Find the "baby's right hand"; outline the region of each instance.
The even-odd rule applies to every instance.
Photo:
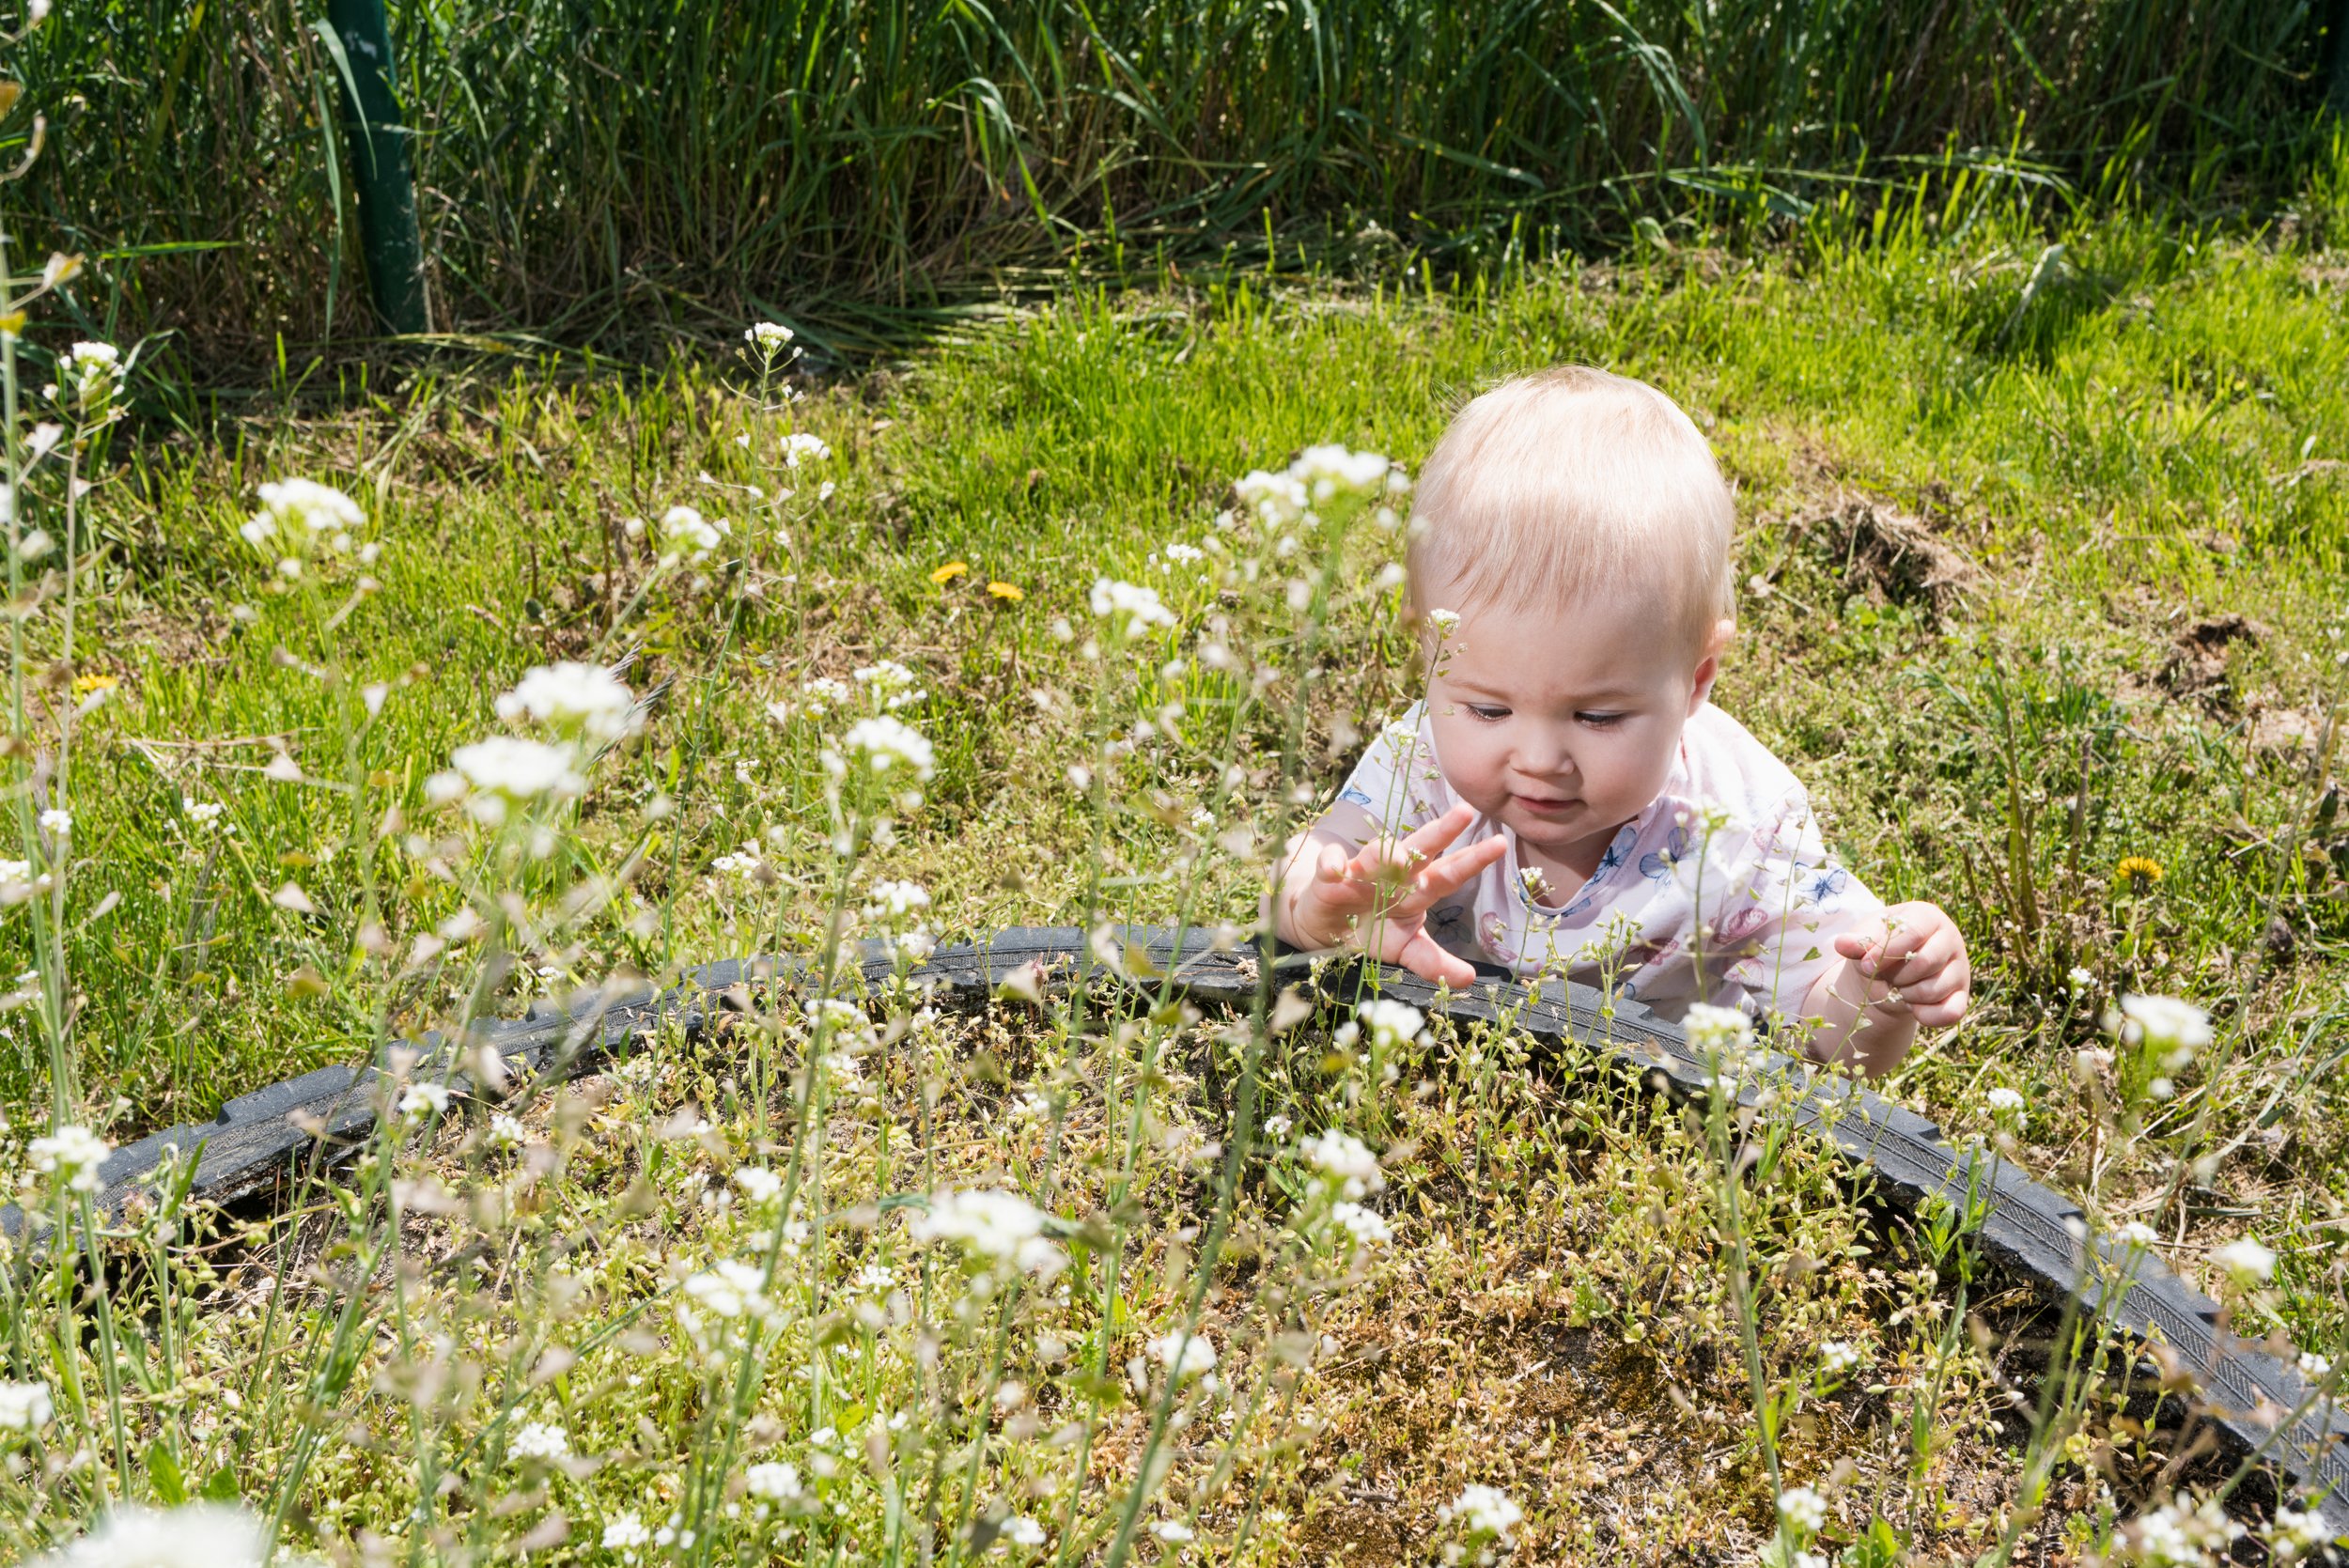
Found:
[[[1386,962],[1396,963],[1431,981],[1465,988],[1476,976],[1471,965],[1438,945],[1425,931],[1426,911],[1505,856],[1507,844],[1498,833],[1458,850],[1444,852],[1477,815],[1472,807],[1463,803],[1401,840],[1381,836],[1349,857],[1341,844],[1323,843],[1310,878],[1297,880],[1289,909],[1291,932],[1301,947],[1350,946]]]

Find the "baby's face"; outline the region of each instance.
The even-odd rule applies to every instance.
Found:
[[[1467,613],[1441,647],[1428,695],[1438,760],[1453,790],[1548,859],[1585,871],[1602,853],[1615,831],[1658,796],[1672,765],[1683,725],[1707,695],[1717,666],[1719,640],[1694,651],[1665,611],[1642,593],[1542,613],[1492,609]],[[1439,583],[1428,597],[1441,605]]]

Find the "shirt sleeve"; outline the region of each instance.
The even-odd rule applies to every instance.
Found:
[[[1707,969],[1715,972],[1732,1002],[1748,1001],[1757,1012],[1793,1018],[1802,1016],[1812,987],[1834,962],[1833,939],[1882,916],[1883,903],[1828,853],[1807,795],[1797,789],[1763,815],[1732,860],[1733,874],[1723,879],[1724,898],[1705,914],[1713,929]]]
[[[1338,793],[1337,802],[1355,806],[1369,815],[1379,831],[1392,834],[1408,833],[1442,814],[1449,804],[1448,793],[1436,761],[1423,704],[1416,704],[1401,717],[1385,726],[1373,739]]]

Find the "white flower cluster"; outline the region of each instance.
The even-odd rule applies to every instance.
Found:
[[[681,562],[699,564],[718,549],[730,534],[730,524],[724,519],[708,520],[695,508],[685,504],[671,506],[661,519],[659,537],[661,563],[668,567]]]
[[[342,491],[302,477],[262,484],[257,490],[262,506],[239,528],[242,537],[257,549],[275,557],[278,573],[289,579],[300,578],[310,562],[323,555],[353,555],[364,565],[372,565],[381,551],[375,541],[358,543],[355,536],[366,529],[366,518],[356,503]]]
[[[764,1273],[756,1265],[738,1260],[724,1260],[686,1279],[680,1288],[686,1302],[677,1309],[690,1332],[698,1333],[701,1313],[729,1324],[740,1319],[763,1323],[777,1310],[765,1293]]]
[[[600,744],[615,743],[636,730],[641,722],[632,691],[610,668],[573,660],[530,669],[511,691],[496,698],[495,710],[501,720],[513,725],[527,722],[542,724],[561,735]]]
[[[550,1463],[567,1457],[570,1452],[568,1434],[560,1424],[532,1420],[524,1423],[517,1430],[508,1445],[509,1455],[518,1460],[531,1460]]]
[[[2263,1538],[2274,1561],[2279,1564],[2292,1564],[2312,1558],[2330,1542],[2331,1534],[2320,1514],[2313,1510],[2303,1511],[2286,1505],[2279,1506],[2263,1532]]]
[[[750,1465],[744,1472],[744,1491],[757,1502],[757,1516],[764,1519],[774,1507],[787,1507],[801,1501],[805,1492],[799,1468],[789,1462],[772,1461]]]
[[[992,1268],[1012,1268],[1044,1277],[1058,1272],[1066,1261],[1060,1250],[1042,1235],[1045,1214],[1017,1193],[997,1189],[943,1190],[931,1195],[926,1211],[911,1219],[910,1229],[914,1240],[957,1242],[974,1259]]]
[[[846,683],[832,677],[816,676],[802,683],[798,705],[781,702],[770,705],[769,715],[779,722],[786,722],[795,713],[819,720],[833,710],[848,706],[854,694]]]
[[[1985,1095],[1985,1103],[1994,1117],[2002,1119],[2018,1115],[2025,1110],[2027,1103],[2024,1095],[2011,1087],[2001,1086],[1990,1089]]]
[[[1859,1366],[1865,1358],[1865,1352],[1859,1346],[1843,1341],[1829,1340],[1820,1343],[1818,1353],[1821,1371],[1830,1378],[1841,1377]]]
[[[0,858],[0,908],[12,907],[28,901],[39,894],[51,891],[54,885],[53,874],[46,872],[36,874],[29,861]]]
[[[863,911],[864,919],[884,927],[883,941],[892,957],[921,963],[935,950],[936,940],[919,913],[929,907],[931,900],[927,890],[916,881],[876,878],[870,887]]]
[[[1382,1050],[1391,1050],[1414,1042],[1423,1046],[1431,1043],[1424,1030],[1424,1016],[1417,1009],[1392,999],[1377,998],[1360,1003],[1357,1013],[1361,1027],[1366,1028],[1375,1047]],[[1337,1032],[1342,1044],[1351,1045],[1360,1035],[1348,1025]]]
[[[852,672],[852,678],[879,712],[894,711],[922,701],[927,693],[919,688],[919,677],[906,665],[892,660],[882,660],[870,666],[859,667]],[[838,682],[831,682],[832,687],[838,689]]]
[[[2123,1528],[2129,1560],[2151,1568],[2207,1568],[2213,1552],[2225,1553],[2244,1531],[2226,1514],[2223,1502],[2214,1497],[2199,1500],[2182,1497]]]
[[[2116,1013],[2108,1014],[2104,1020],[2107,1030],[2127,1045],[2141,1048],[2160,1072],[2147,1082],[2146,1092],[2155,1099],[2168,1099],[2174,1092],[2173,1078],[2190,1064],[2196,1053],[2211,1045],[2214,1036],[2206,1011],[2180,999],[2155,995],[2128,994],[2122,997]]]
[[[759,321],[749,327],[744,334],[745,341],[764,357],[770,357],[789,345],[795,336],[791,328],[773,321]]]
[[[2249,1288],[2265,1285],[2272,1281],[2277,1256],[2273,1250],[2250,1237],[2243,1237],[2217,1249],[2211,1255],[2213,1260],[2239,1287]]]
[[[1778,1498],[1778,1514],[1783,1527],[1805,1544],[1826,1527],[1828,1506],[1821,1493],[1808,1485],[1799,1485],[1782,1491]]]
[[[397,1113],[405,1121],[413,1125],[445,1112],[451,1094],[444,1084],[428,1081],[412,1084],[405,1091],[396,1106]]]
[[[1173,1381],[1179,1385],[1212,1373],[1219,1361],[1214,1344],[1202,1335],[1175,1330],[1152,1340],[1148,1347],[1151,1357],[1167,1371]]]
[[[1708,1086],[1725,1099],[1734,1098],[1742,1082],[1759,1069],[1763,1058],[1755,1046],[1752,1020],[1739,1009],[1699,1002],[1689,1004],[1682,1022],[1688,1042],[1706,1066]]]
[[[1177,618],[1167,609],[1155,589],[1101,577],[1095,582],[1090,592],[1090,604],[1093,613],[1106,621],[1112,634],[1126,640],[1141,637],[1153,628],[1174,628]]]
[[[1391,1227],[1381,1215],[1358,1203],[1340,1201],[1331,1207],[1331,1219],[1345,1229],[1357,1246],[1375,1246],[1388,1244],[1393,1238]]]
[[[241,1510],[205,1502],[164,1510],[128,1505],[109,1511],[90,1533],[33,1561],[28,1568],[262,1568],[263,1533],[257,1521]]]
[[[48,1176],[60,1190],[92,1194],[101,1189],[100,1168],[112,1151],[111,1144],[88,1127],[73,1124],[62,1124],[47,1135],[31,1140],[26,1152],[36,1171]]]
[[[929,740],[898,720],[883,715],[859,720],[842,737],[842,746],[856,767],[878,780],[894,771],[911,775],[916,782],[927,782],[933,775],[936,755]],[[837,753],[826,753],[826,767],[836,777],[844,777],[849,765]]]
[[[0,1431],[30,1433],[46,1424],[54,1413],[52,1396],[46,1385],[37,1382],[0,1382]]]
[[[808,432],[792,432],[781,440],[780,448],[786,468],[799,468],[803,461],[819,461],[831,458],[832,449],[820,438]]]
[[[1481,1483],[1469,1483],[1452,1502],[1438,1510],[1439,1522],[1448,1525],[1457,1522],[1472,1544],[1507,1547],[1513,1531],[1523,1521],[1523,1509],[1515,1499],[1495,1487]]]
[[[1350,451],[1342,445],[1327,444],[1308,447],[1282,472],[1253,471],[1234,482],[1238,504],[1268,531],[1277,554],[1292,554],[1298,546],[1297,531],[1319,525],[1322,510],[1344,499],[1369,501],[1408,490],[1408,477],[1378,453]],[[1392,528],[1398,520],[1392,508],[1381,504],[1374,517],[1381,527]]]
[[[1371,1192],[1382,1190],[1385,1184],[1377,1157],[1361,1141],[1352,1135],[1332,1128],[1306,1141],[1300,1149],[1306,1160],[1319,1172],[1342,1202],[1356,1203]]]
[[[71,345],[68,358],[58,366],[65,380],[65,395],[80,411],[89,415],[102,411],[113,398],[121,372],[119,349],[110,344],[93,341],[78,341]]]
[[[468,813],[488,827],[504,824],[513,807],[542,800],[565,800],[583,793],[587,782],[576,769],[576,753],[573,746],[514,737],[492,737],[456,749],[451,757],[452,768],[426,781],[427,798],[440,804],[462,800]]]

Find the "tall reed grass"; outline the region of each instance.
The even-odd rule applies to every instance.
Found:
[[[1734,1],[1692,9],[1650,0],[1302,5],[846,0],[392,1],[402,92],[413,128],[437,325],[637,344],[758,314],[786,317],[842,350],[899,332],[982,289],[1083,266],[1400,246],[1465,263],[1603,241],[1699,208],[1714,222],[1786,217],[1853,183],[1899,185],[1957,163],[2107,198],[2148,182],[2209,197],[2294,170],[2321,102],[2326,27],[2308,4],[2271,0]],[[28,185],[34,241],[108,256],[87,327],[125,339],[167,327],[198,372],[259,367],[281,336],[299,345],[370,331],[348,215],[353,171],[335,126],[335,68],[293,1],[86,0],[70,26],[41,29],[15,62],[69,156],[42,161]]]

